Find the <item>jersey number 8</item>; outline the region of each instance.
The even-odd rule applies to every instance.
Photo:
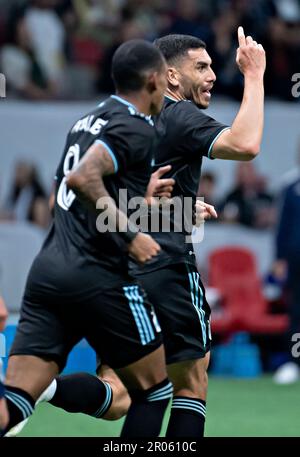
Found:
[[[57,197],[57,202],[62,209],[68,211],[76,197],[75,193],[67,188],[66,177],[71,170],[78,164],[80,157],[80,145],[76,144],[71,146],[68,151],[65,157],[63,168],[64,176],[59,186]]]

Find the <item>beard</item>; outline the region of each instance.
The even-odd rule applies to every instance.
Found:
[[[190,100],[200,109],[207,109],[209,104],[204,101],[201,101],[201,91],[199,87],[200,86],[191,85],[188,87],[184,88],[184,95],[186,99]]]

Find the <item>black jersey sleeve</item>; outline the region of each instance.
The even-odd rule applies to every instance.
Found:
[[[110,154],[114,164],[115,174],[119,171],[123,172],[127,170],[128,167],[145,160],[149,153],[153,143],[155,134],[154,128],[149,124],[147,120],[132,116],[125,117],[120,117],[115,119],[111,119],[102,130],[95,142],[104,146]]]
[[[207,115],[192,102],[183,101],[178,103],[174,110],[174,120],[175,118],[174,126],[181,135],[181,144],[184,144],[185,151],[191,158],[196,154],[200,154],[211,158],[211,153],[214,143],[223,131],[229,128],[229,127],[219,122]]]

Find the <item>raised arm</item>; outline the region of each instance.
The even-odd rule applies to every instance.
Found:
[[[101,211],[105,210],[109,219],[116,222],[116,229],[128,244],[128,251],[137,261],[142,263],[150,259],[158,253],[160,249],[159,245],[147,234],[143,234],[138,232],[135,226],[130,223],[126,215],[118,209],[115,202],[110,196],[104,184],[103,177],[113,174],[115,170],[113,159],[105,147],[101,144],[93,144],[79,162],[77,166],[67,175],[67,184],[74,192],[82,202],[93,211]]]
[[[262,138],[264,119],[264,85],[263,80],[266,64],[265,52],[262,45],[253,40],[251,36],[245,37],[243,28],[239,26],[238,33],[239,49],[238,47],[236,61],[241,72],[244,76],[244,91],[243,98],[240,109],[230,129],[223,132],[214,144],[212,151],[212,157],[222,159],[246,161],[251,160],[259,153]]]

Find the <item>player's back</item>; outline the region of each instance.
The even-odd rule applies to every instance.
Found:
[[[96,224],[98,215],[86,207],[66,185],[66,176],[71,169],[75,167],[87,150],[96,142],[101,143],[108,151],[114,163],[115,173],[104,178],[104,183],[108,192],[118,205],[119,191],[127,191],[128,199],[138,196],[144,196],[151,173],[152,146],[156,135],[151,121],[142,114],[138,113],[134,106],[119,97],[111,96],[94,110],[77,121],[71,129],[68,135],[65,148],[56,175],[56,185],[54,215],[54,221],[41,251],[34,264],[29,279],[34,286],[35,291],[44,292],[46,288],[49,293],[61,293],[72,296],[79,284],[81,289],[92,290],[95,279],[109,281],[109,274],[122,274],[127,272],[127,246],[119,234],[110,232],[100,233]]]

